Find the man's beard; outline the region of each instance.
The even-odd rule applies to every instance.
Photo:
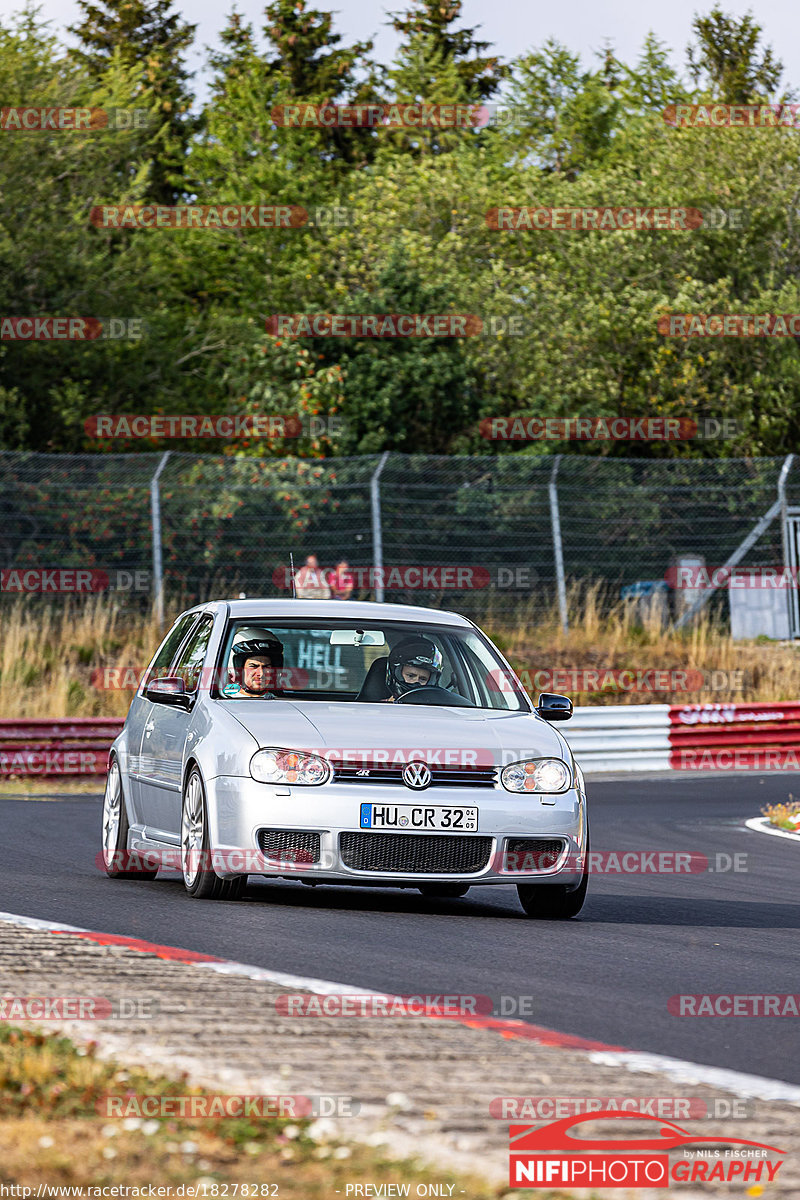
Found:
[[[263,695],[270,689],[272,672],[270,672],[265,681],[262,687],[256,687],[250,686],[243,678],[241,685],[242,689],[253,695]]]

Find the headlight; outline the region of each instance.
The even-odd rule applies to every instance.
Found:
[[[251,776],[258,781],[267,783],[311,786],[325,784],[332,776],[332,769],[327,760],[316,755],[284,749],[269,748],[260,750],[251,758],[250,767]]]
[[[507,790],[520,793],[532,792],[553,794],[566,791],[570,783],[570,773],[566,763],[558,759],[546,758],[513,763],[504,768],[501,774],[501,782]]]

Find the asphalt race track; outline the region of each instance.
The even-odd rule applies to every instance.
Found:
[[[533,997],[529,1021],[623,1047],[800,1083],[800,1057],[795,1053],[797,1018],[675,1017],[668,1012],[667,999],[677,993],[790,993],[798,991],[799,844],[745,830],[743,820],[759,814],[762,805],[798,791],[797,776],[774,774],[745,776],[680,776],[589,782],[593,850],[678,850],[707,855],[714,866],[717,855],[747,854],[745,873],[593,875],[586,905],[579,920],[543,923],[524,918],[513,887],[474,888],[462,901],[426,901],[415,891],[327,887],[252,880],[243,902],[228,904],[190,900],[177,877],[148,882],[111,881],[97,868],[101,797],[69,797],[57,801],[1,798],[0,910],[175,945],[268,968],[393,993],[481,993],[494,998],[496,1015],[517,1016],[508,997]]]

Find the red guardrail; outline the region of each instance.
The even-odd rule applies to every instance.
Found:
[[[105,775],[110,745],[123,727],[123,718],[73,718],[69,719],[16,719],[0,720],[0,777]]]
[[[800,769],[800,702],[781,702],[773,704],[696,704],[671,707],[669,716],[670,764],[672,768],[681,770],[782,769]]]

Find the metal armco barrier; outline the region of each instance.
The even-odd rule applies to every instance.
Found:
[[[572,720],[560,728],[586,774],[675,770],[800,769],[800,702],[782,702],[774,704],[725,704],[585,706],[576,707]],[[46,776],[105,775],[110,745],[123,726],[122,718],[76,718],[44,720],[0,720],[0,778]]]
[[[105,775],[109,748],[122,727],[123,721],[118,718],[74,718],[70,719],[34,719],[0,720],[0,778],[47,776]]]
[[[671,746],[670,767],[680,770],[791,769],[800,770],[800,702],[780,702],[773,704],[697,704],[671,707],[669,737]]]
[[[781,702],[773,704],[706,704],[578,707],[563,733],[585,773],[675,770],[800,770],[800,702]]]
[[[668,770],[670,766],[670,705],[647,705],[593,706],[576,706],[572,719],[559,728],[573,751],[578,762],[586,774],[601,772],[637,772]]]

